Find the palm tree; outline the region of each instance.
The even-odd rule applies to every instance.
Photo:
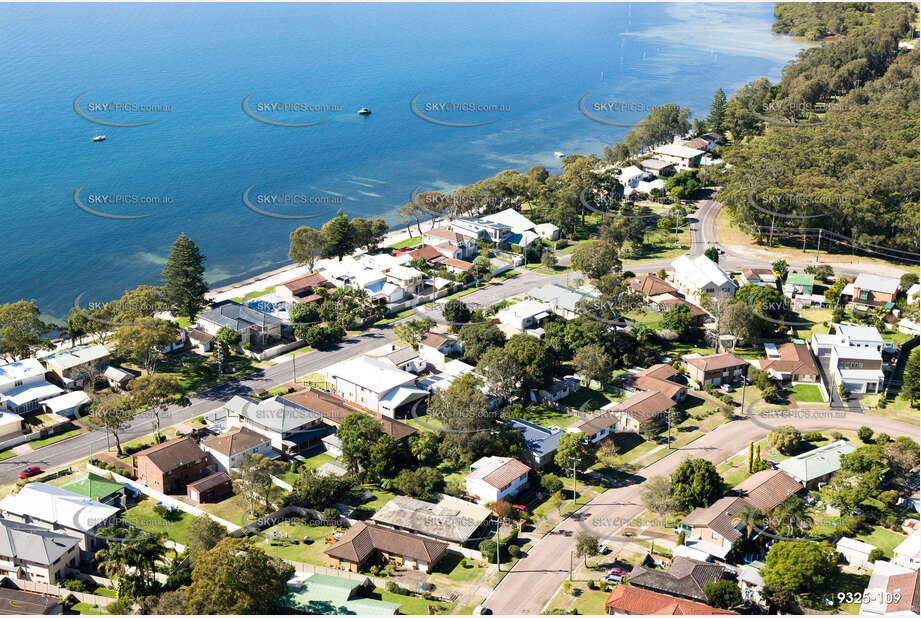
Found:
[[[759,510],[750,506],[744,506],[731,520],[732,525],[736,527],[741,524],[745,527],[746,532],[745,539],[748,540],[752,538],[752,531],[757,526],[756,522],[761,514]]]
[[[806,501],[796,496],[791,496],[771,511],[771,521],[786,534],[790,536],[796,536],[797,532],[811,527],[814,521],[809,514]]]

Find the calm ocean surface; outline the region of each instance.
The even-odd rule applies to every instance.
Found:
[[[728,92],[761,75],[776,81],[784,64],[795,56],[800,43],[771,35],[772,4],[639,4],[600,5],[307,4],[262,5],[3,5],[0,26],[0,87],[5,95],[0,156],[2,255],[0,302],[35,298],[45,315],[62,317],[80,292],[82,305],[118,297],[126,288],[157,282],[169,246],[181,231],[189,235],[207,255],[208,281],[217,285],[285,264],[289,232],[301,223],[318,226],[342,207],[350,216],[383,216],[392,224],[401,223],[396,212],[416,188],[448,191],[512,167],[522,171],[536,164],[559,166],[554,151],[597,153],[630,130],[592,122],[578,111],[578,99],[627,103],[640,109],[675,102],[704,117],[717,86]],[[425,112],[427,104],[444,102],[506,106],[507,112]],[[322,215],[309,221],[278,220],[250,211],[240,197],[252,185],[250,200],[254,206],[277,213]],[[409,101],[419,93],[418,109],[437,119],[462,123],[494,121],[485,127],[449,127],[428,123],[412,114]],[[265,119],[293,123],[325,121],[320,125],[291,128],[260,123],[244,114],[240,103],[251,93],[250,109]],[[169,112],[96,111],[104,103],[169,106]],[[109,214],[154,214],[145,219],[119,220],[94,216],[76,206],[73,193],[82,186],[79,197],[86,207]],[[91,117],[112,122],[157,122],[136,128],[101,126],[79,116],[72,106],[82,92],[79,109]],[[307,202],[278,206],[258,200],[269,193]],[[639,122],[646,111],[604,116],[619,122]],[[298,104],[339,106],[343,111],[302,111]],[[160,197],[159,205],[132,203],[150,196]],[[264,104],[276,102],[289,106],[279,114]],[[368,118],[355,115],[360,106],[374,111]],[[108,136],[103,144],[90,141],[96,133]],[[121,196],[118,205],[102,201],[108,196]]]

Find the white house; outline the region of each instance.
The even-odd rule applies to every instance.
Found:
[[[506,307],[498,311],[496,315],[497,319],[502,323],[520,329],[527,329],[536,328],[541,320],[549,316],[553,309],[550,304],[533,300],[525,300]]]
[[[334,392],[348,401],[388,417],[396,418],[398,414],[408,410],[411,405],[427,396],[427,391],[415,387],[416,376],[379,360],[360,356],[336,364],[324,370],[327,382],[331,384]]]
[[[619,182],[625,187],[636,188],[637,184],[647,176],[648,173],[638,167],[631,165],[621,170],[617,177]]]
[[[921,531],[915,531],[906,539],[893,550],[893,558],[892,562],[900,566],[914,570],[921,570]]]
[[[275,457],[272,447],[270,438],[247,427],[238,426],[230,428],[225,433],[210,437],[199,444],[200,448],[207,453],[218,471],[228,472],[235,467],[247,456],[258,454],[271,458]]]
[[[436,228],[423,233],[423,244],[435,247],[445,257],[464,260],[475,256],[477,252],[476,242],[477,234],[471,231],[465,234],[459,229],[451,230]]]
[[[0,395],[21,387],[33,384],[45,383],[45,370],[41,363],[35,358],[29,358],[0,366]]]
[[[466,492],[476,498],[477,502],[484,504],[501,500],[508,500],[516,495],[527,486],[530,467],[513,458],[493,456],[481,458],[471,465],[471,471],[465,478]]]
[[[0,575],[45,584],[55,585],[71,578],[69,573],[77,571],[80,565],[79,538],[52,531],[36,526],[20,523],[10,520],[0,519]]]
[[[34,411],[40,406],[41,402],[56,396],[64,392],[61,388],[46,381],[45,376],[45,369],[37,359],[30,358],[0,366],[0,411],[5,410],[15,414],[24,414]]]
[[[452,222],[452,230],[461,234],[496,244],[502,244],[513,232],[509,225],[476,218],[461,218]]]
[[[677,289],[690,299],[699,303],[701,296],[720,297],[730,297],[735,294],[736,286],[725,271],[717,264],[704,255],[692,258],[688,255],[683,255],[672,263],[674,271],[673,281]]]
[[[687,169],[698,167],[702,156],[706,154],[705,151],[687,147],[679,144],[669,144],[655,148],[653,152],[659,159],[676,165],[677,167]]]
[[[111,519],[120,511],[119,507],[103,504],[69,491],[40,482],[26,484],[18,493],[8,495],[0,501],[0,512],[3,516],[16,522],[26,523],[76,538],[82,550],[92,552],[102,543],[93,535],[96,530],[109,524]]]
[[[560,228],[551,223],[543,223],[535,225],[534,230],[542,239],[554,241],[560,238]]]
[[[419,343],[419,356],[423,359],[437,368],[444,369],[448,355],[457,353],[461,351],[461,347],[456,338],[452,335],[443,334],[428,332]]]
[[[536,300],[549,305],[554,313],[568,320],[578,317],[580,313],[578,303],[593,300],[594,296],[586,291],[573,289],[556,283],[550,283],[530,291],[529,296]]]
[[[860,347],[841,345],[832,346],[829,365],[831,370],[833,380],[836,385],[843,385],[850,393],[876,393],[882,390],[885,378],[882,368],[882,358],[880,352],[870,347]]]
[[[393,350],[387,354],[379,357],[380,360],[398,369],[411,373],[418,374],[426,368],[427,362],[421,357],[419,353],[410,346],[400,347],[393,346]]]
[[[502,225],[508,226],[513,233],[521,233],[535,230],[535,224],[530,220],[511,207],[506,209],[489,215],[481,217],[482,220]]]
[[[73,418],[79,410],[91,401],[88,395],[83,390],[76,390],[43,401],[42,406],[47,412]]]
[[[869,568],[873,565],[869,559],[869,555],[876,547],[849,537],[842,537],[836,545],[836,549],[842,556],[848,565],[857,568]]]

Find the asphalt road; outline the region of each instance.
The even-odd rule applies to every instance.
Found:
[[[749,420],[739,420],[726,423],[691,443],[637,472],[628,484],[604,492],[541,538],[511,570],[483,603],[495,614],[539,614],[558,591],[564,579],[569,577],[568,571],[578,532],[587,531],[605,541],[616,551],[619,543],[617,533],[631,520],[645,509],[639,495],[642,482],[651,477],[671,474],[685,458],[702,457],[716,464],[743,450],[750,441],[759,440],[767,434],[767,428]],[[834,411],[835,418],[785,418],[778,422],[770,421],[771,425],[788,424],[804,430],[855,430],[864,424],[893,437],[908,436],[917,439],[917,426],[882,417]],[[602,613],[600,606],[596,613]]]

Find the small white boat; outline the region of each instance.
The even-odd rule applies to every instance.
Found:
[[[558,151],[557,151],[553,154],[558,158],[563,158],[565,155],[565,153]]]
[[[358,115],[369,115],[371,114],[371,110],[367,108],[362,108],[357,111]]]
[[[101,142],[106,140],[106,136],[104,135],[95,135],[92,139],[93,142]]]

